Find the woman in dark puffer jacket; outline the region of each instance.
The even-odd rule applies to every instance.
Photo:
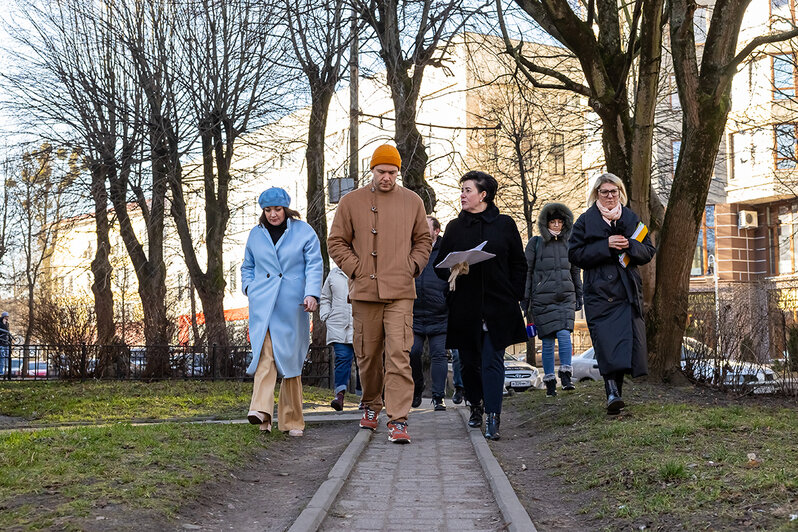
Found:
[[[548,203],[542,208],[538,218],[538,230],[541,235],[530,238],[525,251],[528,265],[525,298],[529,303],[527,315],[533,319],[542,342],[543,380],[546,386],[548,398],[556,396],[556,379],[554,371],[554,342],[558,342],[560,367],[558,372],[563,390],[574,390],[571,380],[571,369],[572,348],[571,336],[574,326],[575,311],[582,308],[582,286],[579,268],[570,264],[568,257],[568,242],[573,226],[573,215],[568,207],[560,203]]]

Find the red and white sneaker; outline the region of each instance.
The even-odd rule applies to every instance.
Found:
[[[410,443],[411,440],[407,431],[407,423],[401,422],[392,421],[387,423],[389,430],[389,441],[391,442],[403,444]]]
[[[359,424],[361,428],[368,429],[373,431],[376,430],[378,423],[378,413],[372,410],[367,407],[363,408],[363,414]]]

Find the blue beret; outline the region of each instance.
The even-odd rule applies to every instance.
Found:
[[[258,200],[259,206],[263,209],[270,206],[280,206],[286,208],[290,207],[290,197],[284,189],[276,187],[273,187],[262,192]]]

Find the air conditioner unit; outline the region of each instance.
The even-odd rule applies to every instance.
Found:
[[[750,229],[758,227],[758,213],[755,211],[743,210],[738,211],[738,229]]]

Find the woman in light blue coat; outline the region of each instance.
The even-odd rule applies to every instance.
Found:
[[[317,309],[322,285],[323,267],[318,237],[308,224],[299,220],[299,213],[289,208],[291,198],[283,189],[274,187],[264,191],[257,200],[263,211],[259,225],[252,229],[246,244],[244,261],[241,267],[242,289],[249,300],[249,334],[254,358],[247,369],[247,374],[254,374],[253,394],[248,415],[250,423],[259,424],[262,431],[270,431],[274,404],[274,390],[278,374],[282,376],[278,406],[278,423],[280,430],[292,436],[303,436],[303,430],[301,372],[310,342],[310,329],[309,314]]]

